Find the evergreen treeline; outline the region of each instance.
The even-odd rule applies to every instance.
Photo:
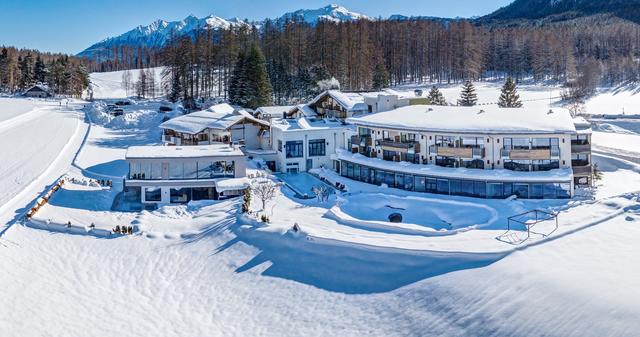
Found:
[[[0,91],[12,93],[22,91],[35,84],[43,84],[49,86],[53,93],[79,97],[89,84],[89,76],[86,68],[81,60],[67,55],[44,53],[32,50],[20,50],[10,47],[3,47],[0,51]]]
[[[320,22],[314,26],[299,22],[290,22],[282,26],[267,20],[261,28],[236,27],[228,30],[207,30],[194,37],[174,38],[157,58],[148,56],[151,65],[168,65],[163,82],[166,90],[182,98],[221,96],[227,97],[233,71],[241,50],[247,52],[254,43],[259,45],[264,55],[275,102],[279,104],[304,100],[318,92],[327,82],[344,90],[368,90],[388,85],[428,82],[454,82],[512,77],[516,82],[528,76],[540,81],[551,80],[566,83],[572,88],[572,94],[587,95],[600,83],[612,83],[640,80],[640,26],[632,23],[617,21],[606,26],[576,26],[514,27],[491,28],[477,25],[465,20],[455,20],[444,22],[433,20],[373,21],[362,20],[342,23]]]

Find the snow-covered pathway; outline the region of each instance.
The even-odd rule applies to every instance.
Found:
[[[0,150],[0,158],[4,158],[0,164],[0,206],[0,233],[20,215],[24,212],[26,207],[49,185],[68,170],[71,162],[81,144],[87,126],[84,122],[80,104],[73,104],[69,106],[61,106],[56,103],[46,102],[33,103],[32,110],[21,113],[11,119],[5,120],[4,124],[0,126],[0,136],[3,140]],[[8,99],[0,101],[0,108],[8,110],[15,109],[16,103],[22,109],[22,100],[13,100]]]

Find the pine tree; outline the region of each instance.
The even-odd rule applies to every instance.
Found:
[[[248,99],[248,82],[246,66],[247,61],[245,52],[242,49],[237,56],[237,59],[232,73],[230,82],[228,90],[229,98],[230,102],[235,105],[242,106],[246,106]]]
[[[381,89],[389,86],[389,76],[388,72],[386,68],[383,64],[379,63],[375,67],[373,71],[372,81],[372,85],[374,90],[379,90]]]
[[[40,56],[41,55],[38,55],[34,66],[34,73],[35,81],[39,83],[43,83],[46,81],[47,73],[47,69],[45,64],[42,60]]]
[[[477,94],[474,86],[472,82],[468,80],[463,84],[462,92],[459,100],[458,101],[458,105],[465,106],[472,106],[476,105],[477,101]]]
[[[508,77],[505,83],[502,88],[501,94],[499,98],[498,105],[503,108],[518,108],[522,107],[522,103],[517,92],[516,85],[512,78]]]
[[[246,107],[253,109],[258,107],[272,104],[272,93],[273,93],[266,67],[266,60],[259,46],[253,43],[247,55],[245,67],[246,67],[246,78],[248,79],[247,86]]]
[[[24,89],[28,86],[34,83],[33,66],[33,59],[31,53],[27,53],[25,57],[19,60],[20,79],[19,83],[20,89]]]
[[[431,105],[439,105],[443,106],[447,105],[447,103],[443,95],[436,86],[433,86],[430,91],[428,95],[428,99]]]

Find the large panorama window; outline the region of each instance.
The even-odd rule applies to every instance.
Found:
[[[412,191],[424,192],[449,195],[456,195],[483,198],[505,199],[515,194],[520,198],[544,199],[562,199],[571,197],[571,184],[563,182],[533,183],[489,182],[481,180],[453,179],[447,179],[402,173],[378,169],[341,160],[341,167],[340,174],[345,177],[359,181],[379,185],[385,184],[389,187]]]
[[[287,141],[285,145],[285,148],[286,158],[299,158],[303,157],[303,141]]]

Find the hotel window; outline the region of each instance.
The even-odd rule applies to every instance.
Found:
[[[484,145],[484,140],[483,138],[471,137],[462,137],[461,141],[462,145],[461,147],[483,147]]]
[[[161,189],[159,188],[147,187],[149,188],[145,188],[145,201],[150,202],[160,202],[161,200]]]
[[[390,139],[389,131],[383,131],[383,139]]]
[[[172,179],[182,179],[184,176],[184,170],[183,163],[179,162],[170,162],[169,165],[169,178]]]
[[[415,142],[416,140],[416,135],[412,133],[401,133],[400,138],[402,143],[411,142]]]
[[[560,167],[559,162],[558,160],[532,160],[532,171],[548,171],[553,169],[557,169]]]
[[[152,163],[151,172],[151,177],[149,178],[157,180],[162,179],[162,163],[156,162],[154,163]]]
[[[213,177],[221,177],[225,175],[226,167],[226,162],[224,161],[218,161],[213,163],[212,172]]]
[[[280,152],[282,152],[283,145],[282,140],[278,140],[277,150]]]
[[[286,158],[299,158],[303,157],[303,141],[290,141],[286,142],[285,147]]]
[[[132,179],[140,179],[140,174],[139,176],[140,170],[140,163],[131,163],[129,169],[129,178]]]
[[[528,138],[504,138],[504,148],[507,149],[529,149],[530,147],[530,139]]]
[[[209,179],[213,178],[213,162],[199,161],[197,164],[198,171],[197,176],[198,179]]]
[[[231,177],[235,176],[235,161],[226,161],[225,170],[225,176]]]
[[[585,145],[589,144],[588,139],[588,135],[572,135],[571,144],[574,145]]]
[[[184,165],[184,178],[187,179],[196,179],[197,177],[197,163],[195,162],[185,162]]]
[[[325,139],[317,139],[315,140],[310,140],[309,143],[309,156],[326,156]]]
[[[370,129],[362,127],[359,127],[358,130],[358,135],[363,136],[369,136],[371,132]]]

